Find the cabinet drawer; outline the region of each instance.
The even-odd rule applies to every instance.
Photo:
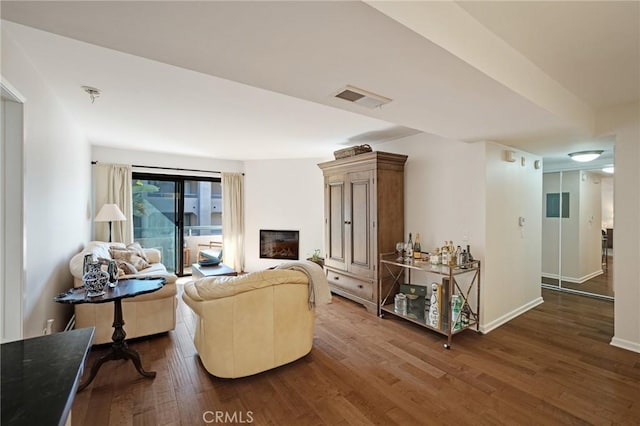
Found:
[[[366,300],[371,301],[373,300],[373,282],[361,280],[328,270],[327,273],[327,280],[330,286],[349,293]]]

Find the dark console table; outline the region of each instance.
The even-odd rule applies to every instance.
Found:
[[[94,328],[92,327],[1,344],[1,413],[2,425],[20,426],[47,425],[64,425],[69,415],[87,355],[93,340]]]
[[[88,297],[84,288],[74,288],[55,297],[55,302],[72,304],[91,303],[101,303],[114,302],[114,332],[112,336],[113,341],[110,352],[96,360],[91,368],[89,378],[79,386],[78,391],[82,390],[90,384],[104,362],[111,360],[130,359],[139,373],[145,377],[154,378],[157,374],[152,371],[144,371],[138,352],[128,347],[125,341],[126,333],[123,327],[125,323],[122,314],[122,299],[153,292],[160,290],[166,281],[164,278],[150,278],[148,279],[130,279],[120,280],[117,286],[113,288],[107,287],[104,295],[93,297]]]

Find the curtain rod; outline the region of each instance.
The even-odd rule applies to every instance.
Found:
[[[132,164],[131,166],[133,167],[164,170],[186,171],[191,172],[214,173],[223,173],[220,171],[201,170],[197,169],[175,168],[170,167],[150,166],[138,165]],[[98,163],[98,161],[91,161],[91,164],[94,165]],[[244,173],[240,173],[243,175],[244,177]]]

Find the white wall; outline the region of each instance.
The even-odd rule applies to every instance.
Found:
[[[560,218],[546,217],[546,212],[547,208],[546,201],[548,193],[560,193],[560,172],[543,173],[542,209],[542,276],[547,277],[555,278],[559,275],[560,259]]]
[[[314,250],[323,248],[323,224],[324,208],[323,175],[317,164],[327,159],[301,159],[297,160],[270,160],[248,161],[244,163],[245,175],[245,270],[250,272],[272,267],[282,262],[282,260],[259,259],[259,229],[299,230],[300,245],[299,250],[300,259],[304,259],[312,255]]]
[[[598,129],[600,134],[616,134],[615,154],[614,199],[615,220],[614,233],[615,255],[614,269],[615,312],[613,345],[640,352],[640,221],[640,152],[640,105],[638,103],[623,106],[600,113],[598,117]]]
[[[603,273],[601,258],[602,237],[600,225],[602,212],[600,176],[591,172],[583,171],[580,176],[580,194],[579,207],[580,235],[579,239],[580,265],[579,275],[581,282]]]
[[[414,237],[419,232],[421,239],[421,250],[431,253],[437,247],[442,247],[446,241],[452,240],[456,246],[470,245],[471,251],[475,259],[484,261],[485,231],[484,143],[470,144],[426,134],[420,134],[374,146],[375,150],[404,154],[408,156],[405,166],[405,241],[410,231]],[[427,274],[413,274],[412,283],[429,283],[442,278]],[[460,279],[462,285],[467,286],[471,279],[471,274]],[[470,303],[475,305],[476,293],[470,293]]]
[[[569,218],[562,218],[561,245],[562,249],[561,268],[562,279],[574,282],[579,281],[580,273],[580,247],[581,243],[579,239],[580,235],[580,171],[569,171],[562,172],[561,189],[562,193],[569,193],[570,199],[569,206]]]
[[[420,134],[375,146],[374,150],[403,154],[409,156],[405,165],[405,239],[408,239],[408,233],[420,233],[422,250],[431,251],[444,245],[444,241],[453,240],[456,245],[470,244],[472,253],[477,258],[483,256],[484,238],[484,143],[470,144],[425,134]]]
[[[1,83],[2,97],[0,112],[2,123],[0,131],[0,137],[2,144],[0,161],[2,185],[0,215],[0,244],[2,251],[0,258],[0,282],[9,284],[0,286],[0,319],[1,331],[0,336],[2,342],[18,340],[23,338],[23,285],[25,273],[24,238],[24,149],[24,142],[23,98],[13,87],[9,87],[4,77]]]
[[[405,170],[405,233],[421,233],[423,251],[427,251],[443,244],[445,240],[453,240],[456,245],[470,244],[474,257],[482,261],[481,329],[487,332],[541,302],[540,294],[541,246],[541,211],[542,171],[533,169],[534,160],[540,158],[517,150],[518,163],[508,163],[503,160],[504,149],[514,150],[488,141],[472,144],[422,134],[374,146],[376,150],[392,152],[409,155]],[[527,218],[523,234],[518,226],[518,216]],[[525,157],[525,167],[521,166],[520,157]]]
[[[541,267],[542,213],[542,169],[534,169],[534,162],[541,157],[493,143],[486,143],[486,242],[483,268],[482,293],[482,329],[487,332],[501,325],[542,302],[540,276]],[[516,163],[504,161],[504,150],[515,150]],[[526,220],[523,227],[519,227],[519,216]]]
[[[24,185],[25,213],[24,217],[26,256],[26,271],[24,287],[24,338],[41,334],[48,318],[54,318],[54,331],[62,330],[71,315],[72,307],[53,302],[53,296],[73,286],[68,264],[69,260],[88,240],[90,229],[89,205],[90,159],[89,145],[83,135],[74,125],[73,118],[68,116],[46,84],[17,44],[3,30],[2,35],[2,75],[25,97],[24,110],[25,140],[24,144],[25,170]]]
[[[581,283],[598,275],[602,274],[601,263],[601,233],[600,229],[601,217],[601,197],[600,176],[590,172],[576,170],[563,172],[545,173],[543,179],[543,194],[542,273],[543,277],[558,278],[559,261],[558,256],[560,244],[562,248],[561,267],[562,280],[575,283]],[[560,193],[569,193],[570,199],[569,218],[546,218],[546,193]],[[562,228],[562,241],[557,241],[560,233],[560,219]]]
[[[614,177],[601,177],[601,188],[602,210],[601,214],[602,216],[601,221],[602,221],[601,225],[602,229],[613,228],[614,222]]]
[[[223,172],[243,172],[243,161],[217,159],[202,157],[185,156],[141,151],[125,149],[120,149],[98,146],[93,145],[91,149],[91,160],[105,163],[126,164],[161,167],[174,168]],[[157,173],[165,173],[178,174],[177,171],[164,172],[161,170],[156,170]],[[185,171],[184,174],[194,175],[198,173]]]

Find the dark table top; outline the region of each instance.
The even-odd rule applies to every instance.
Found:
[[[73,288],[66,292],[60,294],[54,298],[54,301],[61,303],[77,304],[86,303],[107,303],[118,299],[134,297],[141,294],[150,293],[158,290],[162,288],[166,281],[164,278],[145,278],[141,279],[121,279],[115,288],[105,287],[105,295],[94,297],[87,297],[86,291],[83,287]]]
[[[64,425],[72,405],[85,361],[93,340],[94,328],[90,327],[2,344],[0,357],[1,363],[1,413],[2,425],[16,426],[21,425]]]

